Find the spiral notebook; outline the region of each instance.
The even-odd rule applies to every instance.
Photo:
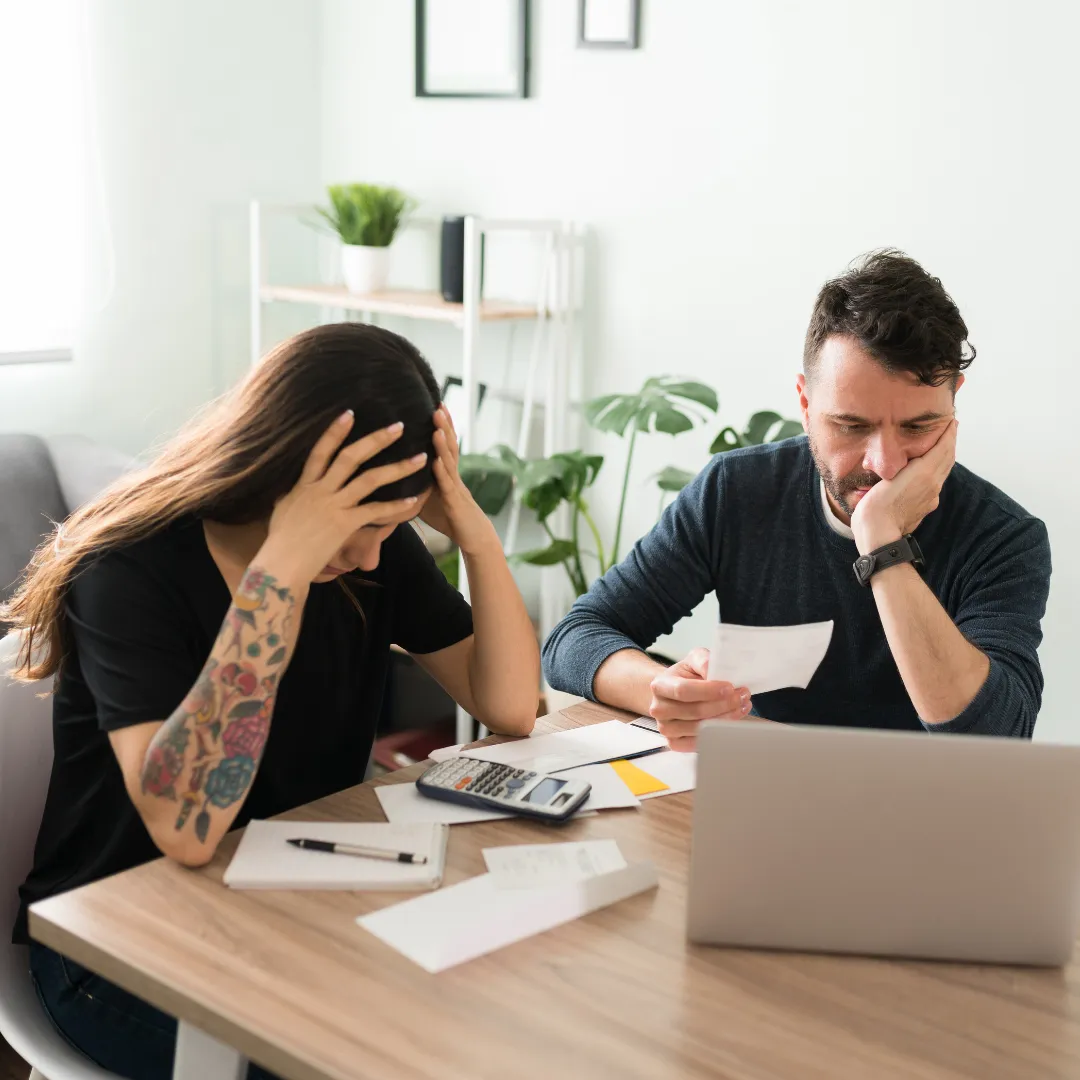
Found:
[[[339,822],[310,822],[253,820],[249,823],[223,878],[225,884],[234,889],[266,889],[419,891],[437,888],[442,882],[449,829],[446,825],[422,823],[406,824]],[[286,841],[292,838],[306,838],[424,854],[429,858],[426,864],[409,864],[373,858],[298,849]]]

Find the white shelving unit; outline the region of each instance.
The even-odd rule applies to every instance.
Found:
[[[575,223],[549,220],[499,220],[468,216],[465,221],[463,304],[447,303],[438,292],[398,289],[368,294],[352,293],[340,285],[272,283],[268,280],[267,219],[273,215],[295,216],[311,209],[306,205],[251,202],[250,206],[251,326],[251,362],[256,365],[264,355],[262,325],[264,306],[273,303],[309,304],[321,310],[320,321],[328,321],[338,312],[356,311],[366,317],[386,315],[450,324],[461,330],[462,390],[468,408],[454,417],[462,449],[481,452],[488,448],[472,446],[479,395],[478,350],[483,324],[516,320],[533,322],[533,331],[521,397],[522,407],[516,450],[523,457],[540,397],[544,402],[543,451],[546,456],[568,448],[576,433],[570,430],[570,405],[578,380],[581,350],[577,300],[583,263],[584,229]],[[539,268],[537,296],[532,304],[481,297],[481,252],[484,237],[499,233],[527,234],[535,240]],[[544,568],[541,575],[540,632],[545,636],[565,610],[568,600],[561,567]],[[511,510],[505,543],[508,554],[516,548],[521,507],[516,501]],[[474,738],[472,719],[458,710],[457,741]],[[438,226],[432,219],[411,218],[406,228]],[[511,388],[494,386],[487,377],[488,393],[507,394]],[[462,566],[460,577],[462,590],[468,598],[467,577]]]

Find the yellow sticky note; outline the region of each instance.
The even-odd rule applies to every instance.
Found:
[[[627,760],[619,760],[610,763],[617,774],[625,783],[633,795],[640,796],[669,789],[667,785]]]

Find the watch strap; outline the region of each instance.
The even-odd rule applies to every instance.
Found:
[[[895,541],[880,547],[858,558],[853,565],[855,576],[861,585],[868,586],[874,574],[897,564],[908,562],[921,569],[924,564],[923,554],[914,536],[909,533]]]

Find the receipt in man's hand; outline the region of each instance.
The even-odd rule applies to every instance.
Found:
[[[772,627],[757,627],[722,623],[717,625],[710,655],[708,679],[729,682],[736,687],[747,687],[752,695],[788,687],[806,688],[825,655],[831,638],[834,622],[830,620],[824,622]]]

